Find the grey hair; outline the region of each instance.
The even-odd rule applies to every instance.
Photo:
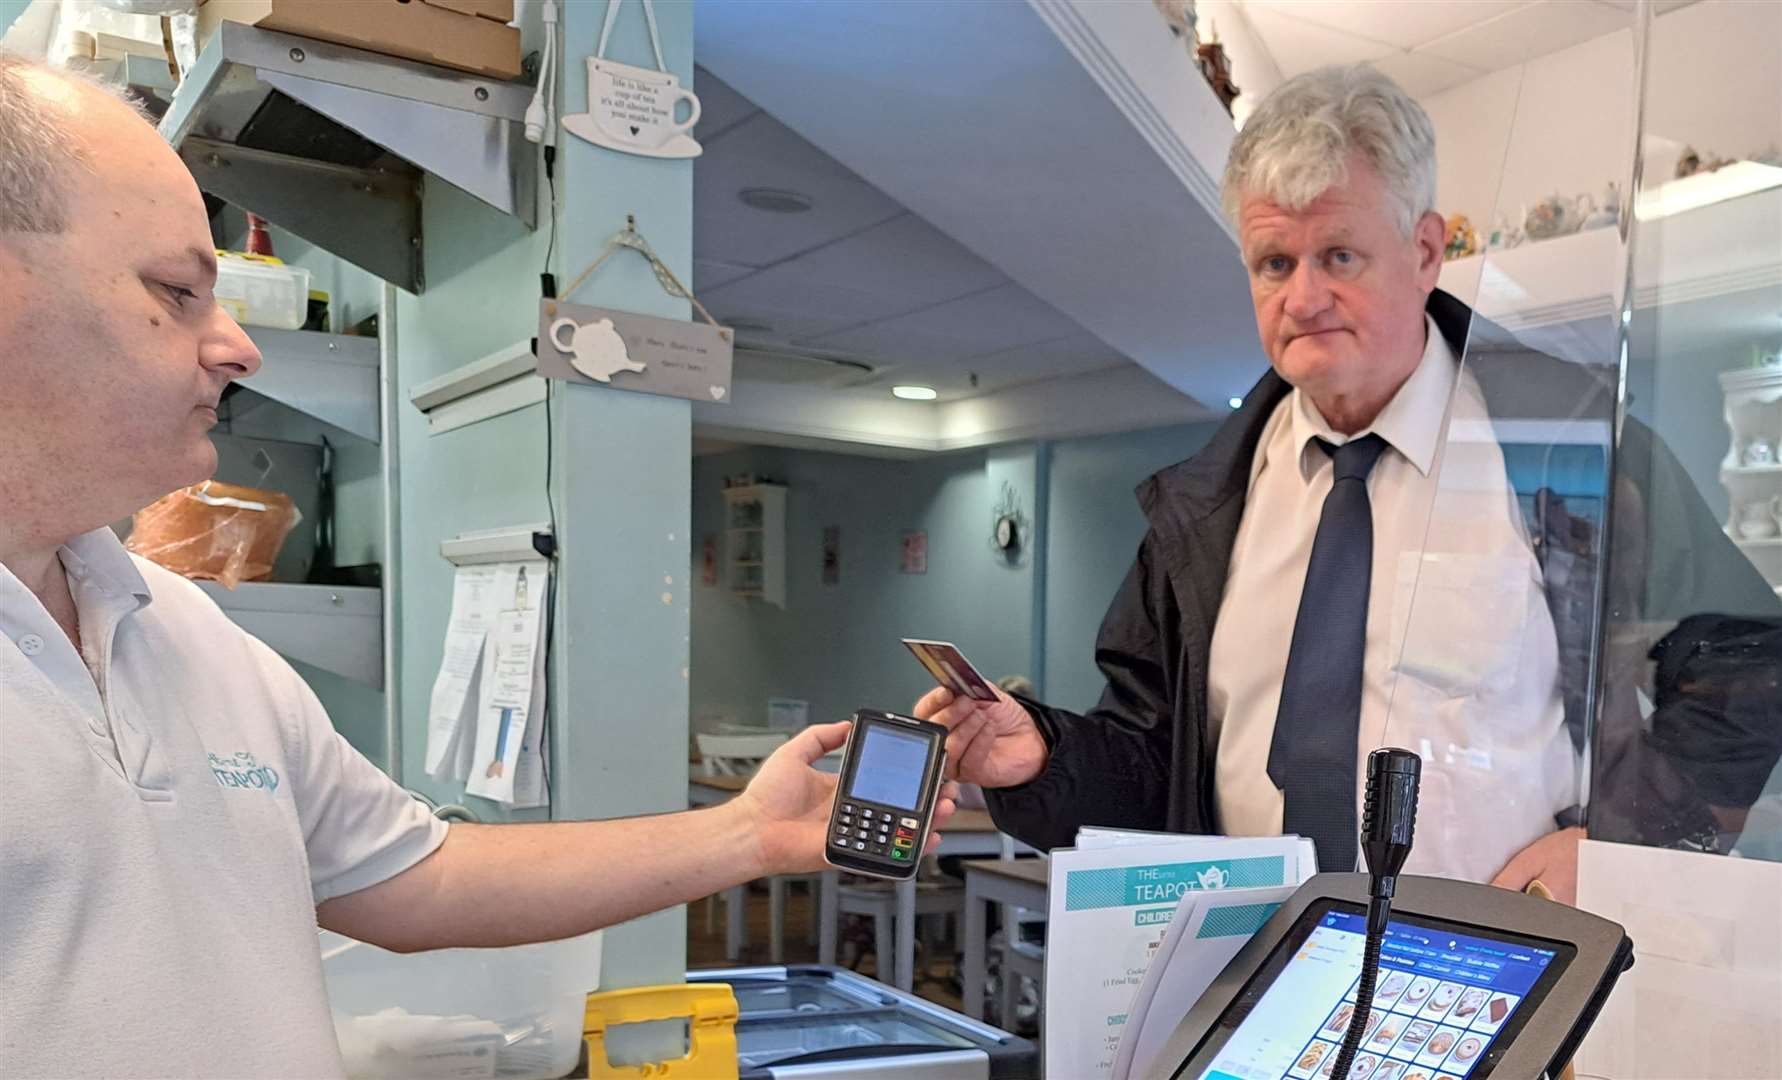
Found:
[[[1391,79],[1366,64],[1321,67],[1286,81],[1259,104],[1232,145],[1222,184],[1222,209],[1235,228],[1243,196],[1253,193],[1289,210],[1301,210],[1330,188],[1346,181],[1348,159],[1358,152],[1381,177],[1395,209],[1400,232],[1409,239],[1418,220],[1435,207],[1436,183],[1435,132],[1426,111]]]
[[[89,156],[73,125],[73,117],[31,91],[26,78],[33,74],[46,74],[76,86],[91,87],[144,115],[141,109],[117,88],[78,71],[53,68],[0,49],[0,233],[59,233],[67,227],[67,187],[71,170],[89,167]]]

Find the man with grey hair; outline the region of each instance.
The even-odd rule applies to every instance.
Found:
[[[1595,566],[1556,585],[1510,485],[1479,380],[1457,360],[1485,324],[1437,286],[1444,248],[1444,221],[1435,211],[1435,136],[1428,115],[1392,81],[1365,65],[1324,68],[1289,80],[1261,103],[1233,144],[1223,184],[1223,206],[1236,227],[1262,345],[1272,366],[1200,455],[1150,477],[1137,491],[1150,528],[1100,631],[1095,654],[1108,685],[1087,715],[1004,694],[995,704],[956,699],[943,688],[924,696],[914,711],[951,727],[948,750],[961,779],[983,785],[998,826],[1041,848],[1069,845],[1082,824],[1184,832],[1311,836],[1323,870],[1355,870],[1363,755],[1392,742],[1419,748],[1427,759],[1418,840],[1409,869],[1522,888],[1537,877],[1567,902],[1575,895],[1581,757]],[[1701,558],[1741,562],[1710,523]],[[1766,595],[1747,564],[1724,579]],[[1765,777],[1776,757],[1766,748],[1749,772]]]
[[[88,82],[0,54],[0,740],[8,773],[0,795],[0,1076],[339,1076],[341,1072],[315,935],[317,924],[396,951],[524,943],[573,936],[764,876],[820,868],[835,780],[810,765],[846,740],[847,723],[810,727],[768,759],[744,792],[724,807],[629,820],[488,826],[439,822],[340,738],[297,673],[183,578],[127,552],[107,526],[172,490],[207,479],[217,460],[208,436],[225,386],[258,370],[262,357],[213,297],[217,266],[202,196],[177,156],[132,108]]]

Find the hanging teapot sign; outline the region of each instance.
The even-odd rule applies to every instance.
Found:
[[[563,116],[563,129],[594,144],[617,151],[660,158],[692,158],[700,155],[703,149],[689,133],[701,116],[701,107],[697,95],[681,86],[677,76],[665,69],[651,0],[642,0],[657,65],[655,71],[604,57],[621,0],[610,0],[595,56],[586,58],[588,112]],[[688,108],[684,119],[677,117],[683,102]]]
[[[578,383],[725,405],[730,391],[733,339],[728,328],[547,299],[541,303],[536,350],[539,375]]]
[[[717,322],[637,231],[634,217],[628,216],[625,229],[613,235],[592,263],[563,291],[564,299],[544,298],[540,300],[538,334],[534,345],[538,375],[591,385],[721,404],[729,399],[735,333]],[[609,258],[628,249],[646,258],[665,293],[690,302],[704,322],[688,322],[566,302]]]

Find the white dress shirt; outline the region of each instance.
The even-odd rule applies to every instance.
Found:
[[[1281,690],[1313,541],[1332,482],[1330,456],[1310,444],[1315,437],[1336,445],[1374,433],[1389,443],[1367,480],[1375,528],[1357,757],[1358,822],[1367,752],[1390,744],[1416,750],[1424,759],[1421,801],[1409,871],[1488,881],[1524,846],[1555,828],[1554,814],[1578,802],[1578,763],[1563,722],[1557,646],[1538,568],[1477,383],[1461,369],[1435,324],[1426,317],[1426,348],[1418,366],[1371,426],[1349,437],[1333,431],[1309,398],[1295,389],[1277,406],[1261,435],[1210,648],[1209,735],[1215,758],[1215,800],[1222,831],[1234,835],[1279,834],[1285,801],[1266,772]]]

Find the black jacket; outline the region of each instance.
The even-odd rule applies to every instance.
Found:
[[[1099,703],[1086,716],[1025,700],[1051,750],[1045,772],[1025,786],[986,792],[998,828],[1042,849],[1071,845],[1082,824],[1195,833],[1217,832],[1212,756],[1207,744],[1208,661],[1213,630],[1247,493],[1252,459],[1269,416],[1291,388],[1270,370],[1200,453],[1145,480],[1136,491],[1150,528],[1100,628],[1095,657],[1108,682]],[[1755,570],[1728,541],[1678,466],[1636,421],[1627,420],[1617,446],[1617,474],[1637,476],[1639,491],[1663,490],[1642,502],[1674,518],[1682,505],[1687,527],[1653,542],[1632,587],[1608,596],[1611,617],[1683,618],[1687,611],[1658,611],[1646,579],[1661,573],[1684,576],[1674,603],[1709,602],[1715,610],[1757,617],[1726,631],[1758,636],[1758,653],[1771,652],[1770,698],[1717,739],[1691,737],[1699,722],[1685,719],[1664,753],[1649,752],[1653,740],[1637,713],[1617,720],[1621,744],[1636,747],[1614,759],[1627,774],[1616,820],[1627,819],[1621,839],[1668,843],[1713,830],[1702,796],[1672,758],[1696,754],[1709,760],[1695,774],[1732,780],[1753,799],[1778,758],[1774,667],[1782,667],[1782,631],[1782,606]],[[1597,613],[1603,609],[1597,540],[1591,523],[1567,513],[1562,502],[1543,491],[1530,525],[1558,637],[1567,721],[1580,746],[1592,714]],[[1614,387],[1599,373],[1532,352],[1439,289],[1427,309],[1456,356],[1466,356],[1494,417],[1523,415],[1514,399],[1531,387],[1576,389],[1572,416],[1612,417]],[[1687,717],[1690,706],[1667,700],[1660,686],[1660,705]]]

